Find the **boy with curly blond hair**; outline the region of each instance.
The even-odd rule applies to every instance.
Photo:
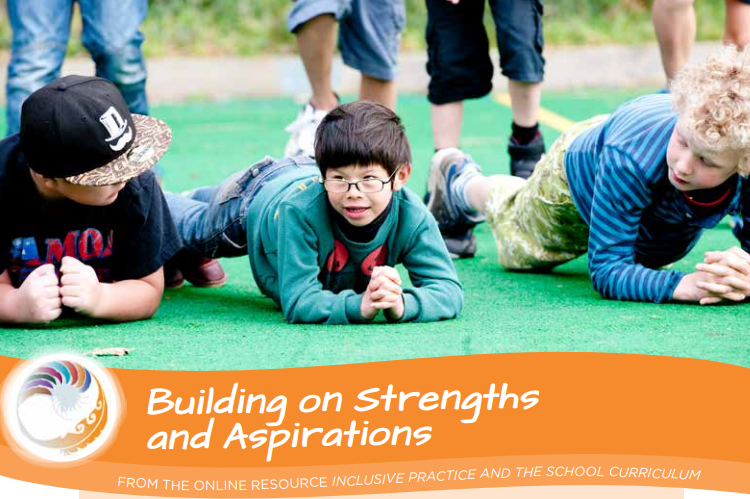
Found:
[[[732,46],[723,48],[704,61],[687,67],[672,81],[671,94],[649,95],[626,103],[609,116],[599,116],[577,124],[560,136],[528,180],[502,175],[484,177],[472,159],[456,149],[443,152],[443,157],[432,166],[428,188],[431,194],[428,207],[443,228],[472,225],[487,220],[495,237],[500,265],[513,270],[548,270],[588,251],[589,272],[595,289],[607,299],[660,302],[677,301],[705,304],[743,301],[750,293],[750,170],[750,49],[740,50]],[[704,230],[716,226],[727,214],[740,213],[744,221],[734,229],[742,248],[708,252],[692,274],[660,268],[685,256],[696,244]]]

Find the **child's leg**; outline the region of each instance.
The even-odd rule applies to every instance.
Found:
[[[397,89],[395,81],[391,80],[384,80],[372,77],[362,73],[361,78],[360,90],[359,94],[360,100],[365,100],[378,102],[391,109],[395,109],[397,93]]]
[[[726,44],[733,44],[738,47],[741,48],[750,43],[750,0],[725,0],[725,30],[723,42]]]
[[[668,81],[672,79],[675,75],[689,60],[696,34],[696,22],[694,6],[694,0],[654,0],[652,7],[652,20],[659,45],[663,67]]]
[[[277,161],[269,156],[247,168],[236,173],[217,186],[196,189],[183,196],[170,193],[164,193],[186,250],[207,258],[231,257],[247,255],[247,214],[250,203],[263,185],[288,168],[309,168],[315,166],[314,159],[288,158]]]
[[[431,119],[433,131],[434,146],[436,150],[448,148],[459,148],[463,115],[463,101],[441,104],[433,104],[431,108]]]
[[[338,105],[338,100],[333,91],[331,81],[331,71],[335,46],[337,21],[331,13],[324,13],[307,21],[295,31],[298,49],[313,92],[310,102],[317,110],[329,111]]]
[[[489,53],[489,43],[483,22],[485,0],[463,1],[455,5],[445,0],[426,0],[428,18],[426,36],[428,55],[427,70],[429,74],[428,99],[432,104],[439,106],[485,96],[491,91],[493,68]],[[458,143],[449,143],[444,147],[457,147]],[[433,113],[433,127],[437,124]]]
[[[221,184],[218,184],[213,186],[200,187],[183,193],[181,195],[188,198],[206,203],[210,201],[215,195]]]
[[[433,165],[430,174],[430,209],[444,232],[452,227],[479,223],[485,216],[495,237],[499,262],[506,268],[519,270],[548,269],[581,255],[587,250],[588,227],[580,216],[572,200],[565,175],[564,162],[565,151],[579,133],[600,122],[604,117],[598,117],[577,125],[554,143],[549,153],[539,162],[533,175],[527,180],[506,175],[484,176],[470,157],[455,149],[444,152],[439,158],[441,162]]]
[[[169,207],[186,251],[208,258],[240,256],[246,253],[246,233],[243,219],[245,203],[245,192],[250,181],[254,178],[253,172],[273,162],[269,158],[259,163],[234,174],[218,185],[198,188],[181,195],[165,193]]]
[[[339,46],[343,63],[361,72],[360,99],[378,102],[394,110],[396,101],[396,85],[397,63],[400,44],[400,34],[405,24],[405,11],[404,0],[351,0],[351,11],[341,18],[339,30]]]
[[[508,86],[512,113],[511,134],[508,144],[508,152],[510,156],[510,169],[512,174],[527,179],[546,149],[539,129],[538,116],[541,98],[541,84],[544,72],[541,0],[491,0],[490,4],[495,22],[502,73],[509,79]]]
[[[191,254],[209,258],[216,258],[230,255],[221,254],[218,243],[221,239],[221,235],[224,229],[224,221],[220,216],[218,220],[210,215],[211,204],[206,202],[196,200],[186,196],[165,192],[165,196],[178,232],[183,244],[184,250]]]
[[[426,37],[428,57],[427,68],[430,78],[428,89],[428,99],[432,105],[432,116],[433,138],[437,156],[443,149],[459,148],[463,113],[463,100],[484,97],[492,90],[493,65],[489,55],[489,43],[483,22],[485,0],[465,0],[458,3],[452,3],[445,0],[426,0],[428,18],[427,22]],[[472,231],[473,223],[441,226],[441,231],[447,248],[453,258],[473,257],[476,249],[476,240]],[[428,205],[439,211],[441,200],[428,200]],[[438,164],[441,160],[433,156],[432,165]]]

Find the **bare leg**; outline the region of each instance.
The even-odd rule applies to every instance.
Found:
[[[506,175],[496,175],[488,176],[479,175],[467,181],[465,195],[470,207],[478,213],[485,214],[487,202],[489,196],[489,192],[496,186],[503,183],[512,183],[523,182],[523,180]]]
[[[524,127],[531,127],[537,124],[541,98],[541,83],[528,83],[511,80],[509,80],[508,85],[511,102],[513,121],[518,125]]]
[[[491,184],[490,180],[494,177],[477,176],[476,178],[470,180],[467,184],[465,194],[466,192],[466,198],[471,208],[480,213],[484,214],[490,188],[491,188]]]
[[[431,117],[434,145],[437,150],[452,147],[458,148],[460,141],[463,113],[463,101],[439,105],[433,104],[431,108]]]
[[[738,0],[725,0],[726,9],[724,44],[733,44],[741,49],[750,43],[750,5],[744,3]]]
[[[391,109],[395,109],[396,99],[396,82],[377,79],[363,74],[361,76],[360,95],[360,99],[378,102]]]
[[[676,73],[688,62],[696,34],[696,26],[695,13],[693,5],[694,0],[654,0],[652,8],[652,19],[660,49],[663,67],[668,80],[673,79]]]
[[[338,105],[331,84],[331,71],[336,39],[336,19],[331,15],[322,15],[312,19],[304,24],[296,33],[297,45],[302,60],[313,92],[311,103],[317,110],[329,111]]]

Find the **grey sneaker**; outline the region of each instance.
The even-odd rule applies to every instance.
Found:
[[[457,177],[468,169],[482,170],[469,157],[457,148],[447,148],[439,151],[434,155],[430,168],[426,201],[427,207],[436,219],[447,248],[452,258],[468,258],[473,257],[476,251],[476,239],[473,233],[473,228],[478,222],[466,217],[455,204],[451,195],[451,184]]]

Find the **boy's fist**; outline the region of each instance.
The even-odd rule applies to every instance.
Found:
[[[59,283],[53,264],[45,264],[35,269],[26,279],[19,288],[19,299],[18,303],[19,321],[26,323],[48,323],[58,318],[62,312],[62,308]]]
[[[94,316],[102,295],[101,285],[94,269],[74,258],[66,256],[62,261],[62,265],[60,269],[62,276],[60,280],[60,293],[62,297],[62,305],[73,309],[79,313],[90,316]]]
[[[375,317],[379,310],[383,310],[390,319],[400,319],[404,313],[404,302],[402,294],[401,281],[399,274],[393,267],[385,266],[374,267],[371,278],[362,300],[361,313],[366,319],[371,319]]]

